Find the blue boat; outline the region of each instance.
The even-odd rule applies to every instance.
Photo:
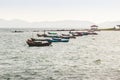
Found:
[[[49,40],[47,41],[49,42],[69,42],[69,39],[57,38],[53,38]]]

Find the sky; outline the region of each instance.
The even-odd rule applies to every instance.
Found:
[[[49,21],[53,21],[70,20],[76,20],[85,21],[89,21],[97,23],[99,23],[107,21],[120,21],[120,4],[119,6],[120,0],[0,0],[0,19],[10,20],[17,19],[18,19],[31,22]]]

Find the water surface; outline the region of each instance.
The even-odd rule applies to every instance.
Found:
[[[77,39],[70,39],[70,42],[66,43],[53,43],[52,46],[44,47],[30,47],[26,44],[26,40],[31,37],[35,37],[36,33],[30,32],[18,33],[4,32],[0,32],[0,80],[120,80],[120,32],[118,31],[102,31],[97,33],[100,35],[92,36],[91,35],[87,36],[77,37]]]

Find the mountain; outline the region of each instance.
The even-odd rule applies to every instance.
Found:
[[[91,25],[95,24],[95,23],[87,21],[83,21],[71,20],[57,21],[51,21],[37,22],[30,22],[19,20],[15,19],[17,20],[6,20],[0,19],[0,28],[84,28],[82,29],[86,28],[90,28]]]
[[[68,28],[72,29],[74,28],[85,29],[89,29],[91,25],[94,25],[95,23],[94,22],[86,21],[73,20],[69,20],[57,21],[50,21],[36,22],[29,22],[21,20],[16,19],[12,20],[8,20],[0,19],[0,28],[44,28],[42,29],[46,28],[44,29],[48,28],[52,28],[56,29],[59,28],[57,29],[61,28],[65,28],[68,29],[66,28],[70,29]],[[112,28],[117,26],[115,25],[120,25],[120,21],[112,21],[114,22],[107,21],[109,22],[99,23],[101,24],[96,24],[96,25],[100,26],[97,28]]]
[[[0,19],[0,27],[3,28],[17,28],[26,27],[30,25],[29,23],[25,21],[19,20],[15,19],[17,20],[6,20]]]

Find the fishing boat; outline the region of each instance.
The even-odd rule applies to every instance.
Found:
[[[62,34],[62,36],[70,36],[70,34]]]
[[[48,41],[50,39],[45,38],[41,39],[35,38],[31,38],[32,41]]]
[[[37,47],[42,46],[47,46],[51,45],[52,42],[50,42],[47,40],[40,40],[28,39],[26,42],[30,47],[35,46],[39,46]]]
[[[89,30],[88,33],[90,35],[98,35],[98,33],[97,33],[93,30]]]
[[[38,37],[58,37],[58,35],[54,34],[37,34]]]
[[[90,32],[87,34],[92,35],[98,35],[98,33],[94,32]]]
[[[81,32],[72,32],[70,33],[74,36],[83,36]]]
[[[89,35],[89,33],[87,32],[81,32],[83,36],[84,35]]]
[[[69,42],[69,39],[57,38],[53,38],[49,40],[47,41],[49,42]]]
[[[67,39],[74,38],[75,39],[77,37],[73,36],[60,36],[59,38]]]
[[[68,36],[63,35],[65,36],[61,35],[53,35],[41,34],[37,34],[38,37],[46,37],[53,38],[53,37],[66,39],[74,38],[75,40],[76,37],[72,35]]]
[[[16,31],[12,31],[12,33],[23,33],[25,31],[14,30]]]
[[[48,34],[51,34],[56,35],[58,33],[52,32],[48,32]]]
[[[61,39],[62,37],[65,38],[63,37],[67,38],[65,37],[72,38],[77,38],[75,36],[68,34],[62,34]]]
[[[47,37],[47,34],[37,34],[38,37]]]

